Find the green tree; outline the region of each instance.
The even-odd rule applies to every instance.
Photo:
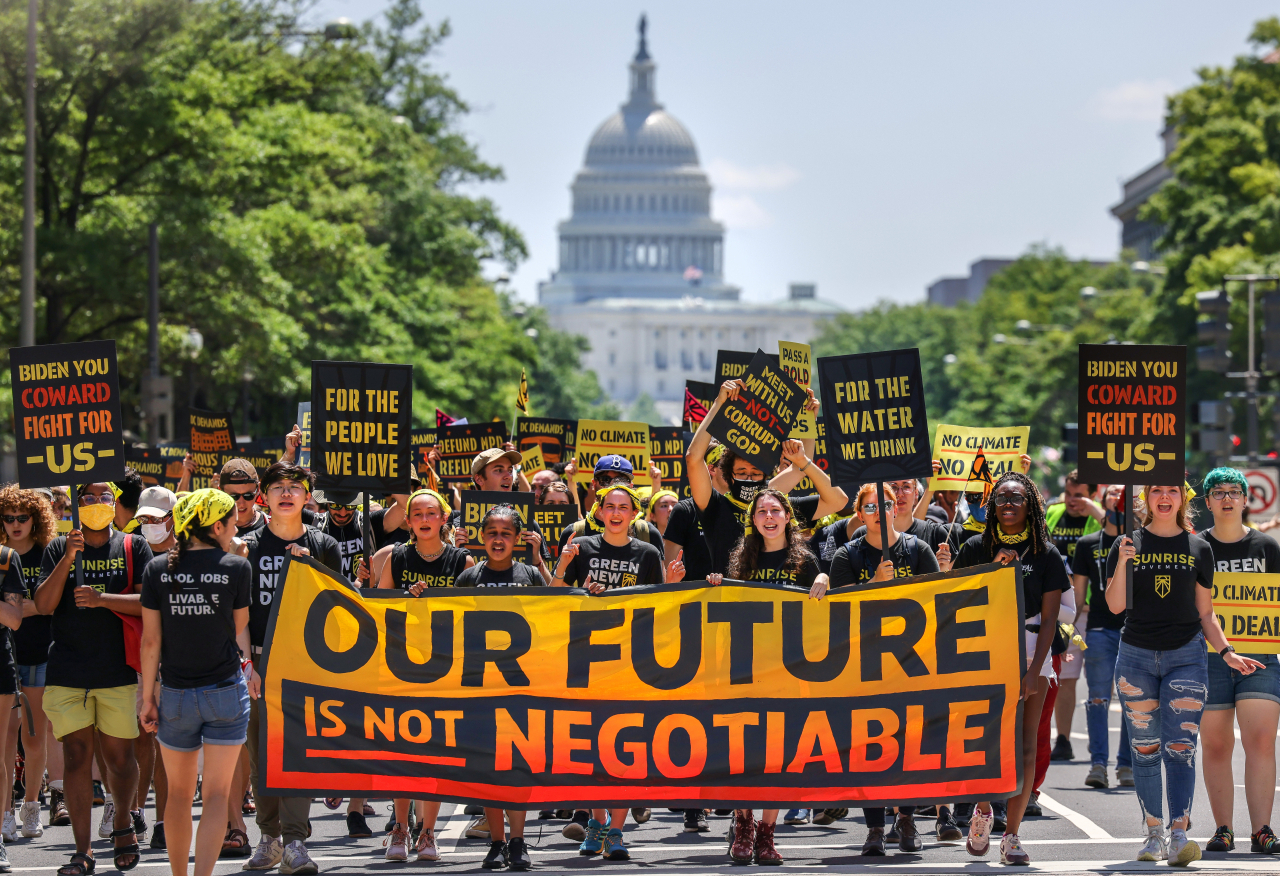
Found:
[[[162,366],[200,407],[236,409],[243,371],[252,372],[256,432],[279,435],[292,421],[292,402],[308,397],[311,359],[359,359],[412,363],[419,420],[437,406],[478,419],[509,415],[521,366],[541,375],[540,384],[573,388],[561,409],[587,408],[600,398],[599,386],[559,349],[578,350],[579,340],[550,335],[546,345],[525,334],[504,300],[480,274],[486,261],[512,266],[525,255],[525,242],[489,201],[463,189],[502,178],[500,169],[483,161],[457,125],[468,106],[429,61],[449,27],[423,25],[416,0],[396,0],[378,23],[335,38],[307,31],[297,4],[283,0],[41,0],[38,99],[38,342],[47,343],[106,337],[118,339],[123,374],[140,374],[145,361],[146,225],[157,222],[161,241]],[[25,3],[0,6],[0,338],[16,341],[20,253]],[[204,349],[192,358],[182,344],[191,326],[203,333]],[[124,387],[126,420],[135,423],[136,384]]]
[[[657,426],[670,425],[657,408],[653,399],[647,392],[642,392],[633,403],[626,416],[627,421],[642,422]]]

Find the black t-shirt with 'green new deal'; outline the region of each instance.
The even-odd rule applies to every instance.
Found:
[[[1200,536],[1184,532],[1169,538],[1156,536],[1144,527],[1135,534],[1136,555],[1133,565],[1133,595],[1121,637],[1123,642],[1139,648],[1158,651],[1181,648],[1193,640],[1202,628],[1196,604],[1196,586],[1212,589],[1215,557],[1209,543]],[[1110,579],[1118,569],[1118,539],[1108,554],[1106,578]]]
[[[1250,528],[1245,528],[1245,537],[1235,542],[1223,542],[1214,537],[1214,528],[1201,533],[1212,549],[1216,573],[1280,573],[1280,545],[1268,535]],[[1261,661],[1264,655],[1245,654]],[[1210,659],[1223,659],[1218,654],[1211,654]]]
[[[159,611],[161,624],[161,648],[160,667],[163,686],[172,688],[188,689],[221,683],[236,677],[239,671],[240,654],[235,639],[234,611],[249,606],[252,569],[247,559],[212,548],[185,552],[176,569],[169,571],[168,556],[158,557],[148,564],[143,575],[141,602],[143,608]]]
[[[342,577],[341,570],[342,562],[337,542],[330,536],[308,526],[299,539],[287,542],[272,533],[269,527],[263,527],[244,539],[252,572],[249,631],[251,645],[257,649],[263,646],[273,602],[281,581],[280,576],[290,544],[298,544],[307,549],[311,557],[325,566],[338,577]]]
[[[622,587],[661,584],[663,559],[657,548],[631,537],[627,544],[620,546],[609,544],[601,534],[589,536],[576,538],[573,543],[578,546],[578,554],[568,561],[563,578],[569,586],[583,586],[588,575],[595,581],[611,589]]]

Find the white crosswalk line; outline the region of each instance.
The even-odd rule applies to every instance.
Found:
[[[1092,839],[1113,839],[1112,835],[1103,829],[1089,818],[1042,792],[1038,799],[1042,806],[1062,816]]]

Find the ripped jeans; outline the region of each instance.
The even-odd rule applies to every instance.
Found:
[[[1144,815],[1163,820],[1161,763],[1163,763],[1169,806],[1169,823],[1189,815],[1195,787],[1195,756],[1200,722],[1208,690],[1206,646],[1203,634],[1198,633],[1191,642],[1175,650],[1155,651],[1136,647],[1122,641],[1119,646],[1115,674],[1116,684],[1129,734],[1137,795]]]

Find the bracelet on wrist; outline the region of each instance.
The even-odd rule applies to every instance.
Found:
[[[1220,656],[1224,657],[1229,653],[1235,653],[1236,650],[1233,645],[1229,644],[1219,651]]]

